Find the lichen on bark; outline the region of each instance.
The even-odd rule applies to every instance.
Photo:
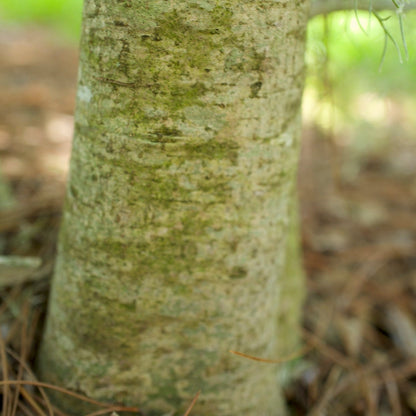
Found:
[[[287,247],[297,246],[291,219],[299,139],[299,107],[302,93],[304,37],[308,12],[305,1],[196,0],[176,1],[89,0],[85,1],[75,133],[68,188],[46,329],[39,359],[39,370],[42,377],[99,399],[137,405],[154,415],[183,410],[198,389],[202,391],[194,414],[229,416],[239,414],[278,415],[283,409],[275,366],[260,365],[231,355],[229,349],[272,358],[294,347],[295,319],[278,319],[283,304],[287,315],[298,318],[302,290],[296,267],[285,266]]]

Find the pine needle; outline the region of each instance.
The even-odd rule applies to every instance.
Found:
[[[17,392],[21,394],[32,408],[37,412],[37,415],[42,416],[46,416],[46,415],[42,409],[39,406],[33,399],[31,395],[25,390],[23,386],[19,386],[17,390]]]
[[[279,359],[267,359],[254,356],[242,352],[231,350],[228,351],[231,353],[251,360],[265,363],[278,364],[287,362],[301,357],[311,350],[314,347],[309,345],[304,347],[292,354],[283,358]]]
[[[361,30],[364,34],[368,35],[367,31],[365,30],[360,21],[358,14],[358,0],[354,0],[354,10],[355,18]]]
[[[7,384],[8,380],[8,367],[7,356],[5,348],[5,343],[2,335],[0,331],[0,356],[2,371],[2,376],[4,380],[3,388],[2,407],[2,415],[7,416],[10,414],[8,409],[9,403],[9,385]]]
[[[6,350],[9,355],[17,361],[22,368],[26,371],[28,375],[36,381],[36,378],[34,374],[30,368],[25,361],[22,361],[20,357],[12,350],[6,346]],[[37,386],[44,402],[44,403],[48,410],[49,416],[53,416],[54,412],[51,404],[43,388],[39,386]]]
[[[184,415],[185,416],[189,416],[191,411],[195,404],[200,394],[200,391],[198,391],[194,397],[190,405]]]
[[[42,387],[56,391],[86,402],[108,409],[109,409],[114,412],[115,406],[92,399],[80,394],[71,391],[61,387],[47,383],[43,382],[24,380],[0,380],[0,386],[16,386],[29,385],[38,387]],[[138,412],[141,410],[136,407],[125,407],[121,406],[117,407],[117,411],[122,412]]]

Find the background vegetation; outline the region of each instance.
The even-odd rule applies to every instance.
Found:
[[[35,24],[49,26],[61,34],[63,38],[73,42],[74,43],[78,42],[81,24],[81,17],[83,0],[21,0],[17,1],[11,0],[0,0],[0,21],[22,25]]]
[[[330,129],[337,136],[342,132],[340,139],[348,140],[351,144],[373,146],[382,143],[386,136],[396,135],[399,123],[400,129],[415,130],[415,103],[413,99],[416,89],[416,13],[410,12],[405,15],[404,22],[405,37],[408,47],[408,56],[407,60],[401,37],[399,25],[394,12],[380,13],[385,17],[392,16],[385,23],[390,33],[400,47],[400,55],[391,41],[388,40],[386,53],[383,59],[384,32],[377,20],[365,12],[358,13],[359,23],[354,12],[341,12],[325,17],[317,17],[310,22],[308,30],[308,44],[307,57],[308,73],[304,104],[306,121],[314,121],[326,129]]]

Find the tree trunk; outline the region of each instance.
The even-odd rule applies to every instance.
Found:
[[[69,183],[45,335],[39,359],[39,370],[43,379],[80,391],[91,397],[138,406],[155,416],[186,408],[198,389],[202,391],[193,415],[280,415],[283,408],[278,382],[278,366],[248,360],[228,353],[230,349],[258,356],[275,358],[295,350],[302,288],[298,265],[294,195],[300,124],[300,107],[304,74],[304,44],[308,9],[306,0],[240,0],[236,1],[192,0],[87,0],[84,9],[75,133]]]

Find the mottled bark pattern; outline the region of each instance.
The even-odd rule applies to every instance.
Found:
[[[196,391],[203,391],[192,414],[225,416],[248,415],[280,415],[282,407],[276,366],[256,363],[230,354],[229,348],[262,357],[276,357],[295,348],[296,327],[301,299],[301,282],[296,267],[285,265],[286,246],[296,253],[296,240],[290,236],[299,136],[299,108],[302,94],[304,39],[308,11],[306,1],[284,0],[87,0],[85,4],[75,131],[71,169],[48,320],[38,366],[43,378],[99,399],[137,405],[157,416],[186,408]]]

